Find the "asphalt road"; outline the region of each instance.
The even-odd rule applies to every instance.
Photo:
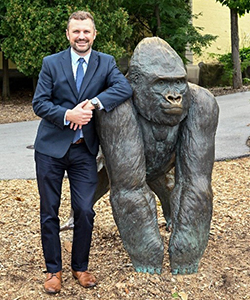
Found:
[[[246,145],[246,141],[250,134],[250,92],[245,92],[234,94],[216,97],[218,103],[220,108],[220,115],[215,144],[216,148],[215,154],[216,160],[223,160],[242,157],[246,156],[250,156],[250,148]],[[39,121],[31,121],[27,122],[23,122],[6,124],[0,124],[0,138],[1,142],[0,147],[0,179],[31,179],[35,178],[34,150],[29,146],[33,145]]]
[[[242,157],[250,155],[250,148],[246,144],[247,139],[250,135],[250,92],[244,92],[240,93],[216,97],[220,110],[219,118],[219,122],[216,135],[215,146],[215,156],[216,160],[223,160]]]

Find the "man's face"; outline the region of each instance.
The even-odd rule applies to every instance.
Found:
[[[91,19],[80,20],[72,19],[69,24],[68,28],[66,31],[66,35],[69,41],[71,46],[76,53],[82,56],[83,56],[87,55],[90,51],[94,41],[96,34],[93,23]]]

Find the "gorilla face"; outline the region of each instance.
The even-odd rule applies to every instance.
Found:
[[[160,105],[159,103],[160,108],[164,109],[164,113],[174,115],[181,115],[183,111],[183,102],[182,95],[186,92],[187,86],[185,79],[181,78],[179,79],[175,79],[161,78],[163,79],[159,79],[152,83],[151,91],[160,99]]]
[[[135,88],[134,91],[133,101],[138,113],[146,119],[155,123],[162,124],[170,126],[174,126],[181,122],[185,117],[187,113],[189,106],[189,91],[187,82],[185,78],[159,78],[155,80],[151,81],[146,80],[142,81],[140,85]]]
[[[138,113],[148,120],[156,123],[170,126],[174,126],[183,120],[187,113],[190,103],[190,99],[188,85],[186,77],[186,72],[182,61],[173,49],[163,40],[159,38],[151,38],[149,39],[145,39],[137,46],[131,59],[128,75],[128,79],[129,79],[134,91],[133,100]]]

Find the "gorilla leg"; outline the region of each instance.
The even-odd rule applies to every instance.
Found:
[[[173,229],[169,244],[170,263],[173,274],[181,274],[197,272],[199,261],[203,254],[208,242],[212,212],[212,197],[211,178],[214,159],[214,141],[218,118],[218,106],[212,95],[207,91],[198,87],[191,85],[192,103],[187,118],[181,125],[177,150],[176,155],[176,178],[175,187],[172,194],[171,200],[172,222]]]
[[[170,196],[173,184],[174,184],[173,179],[171,174],[167,173],[167,174],[160,177],[152,181],[153,180],[147,180],[147,182],[152,191],[157,195],[161,203],[164,216],[164,217],[166,221],[166,227],[167,231],[170,231],[171,225],[171,217],[170,200]]]
[[[127,101],[109,113],[102,111],[97,111],[97,126],[99,133],[100,141],[105,159],[111,187],[110,197],[114,218],[117,225],[125,248],[128,252],[132,261],[135,270],[140,272],[159,273],[161,272],[164,251],[163,244],[158,227],[156,210],[156,206],[153,194],[146,183],[146,170],[143,143],[135,112],[134,112],[130,101]]]

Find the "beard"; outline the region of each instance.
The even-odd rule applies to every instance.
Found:
[[[79,41],[75,41],[75,42],[71,44],[71,47],[77,52],[83,54],[81,53],[85,53],[89,52],[89,51],[91,48],[92,44],[90,43],[89,42],[84,45],[84,47],[79,47],[78,44]]]

